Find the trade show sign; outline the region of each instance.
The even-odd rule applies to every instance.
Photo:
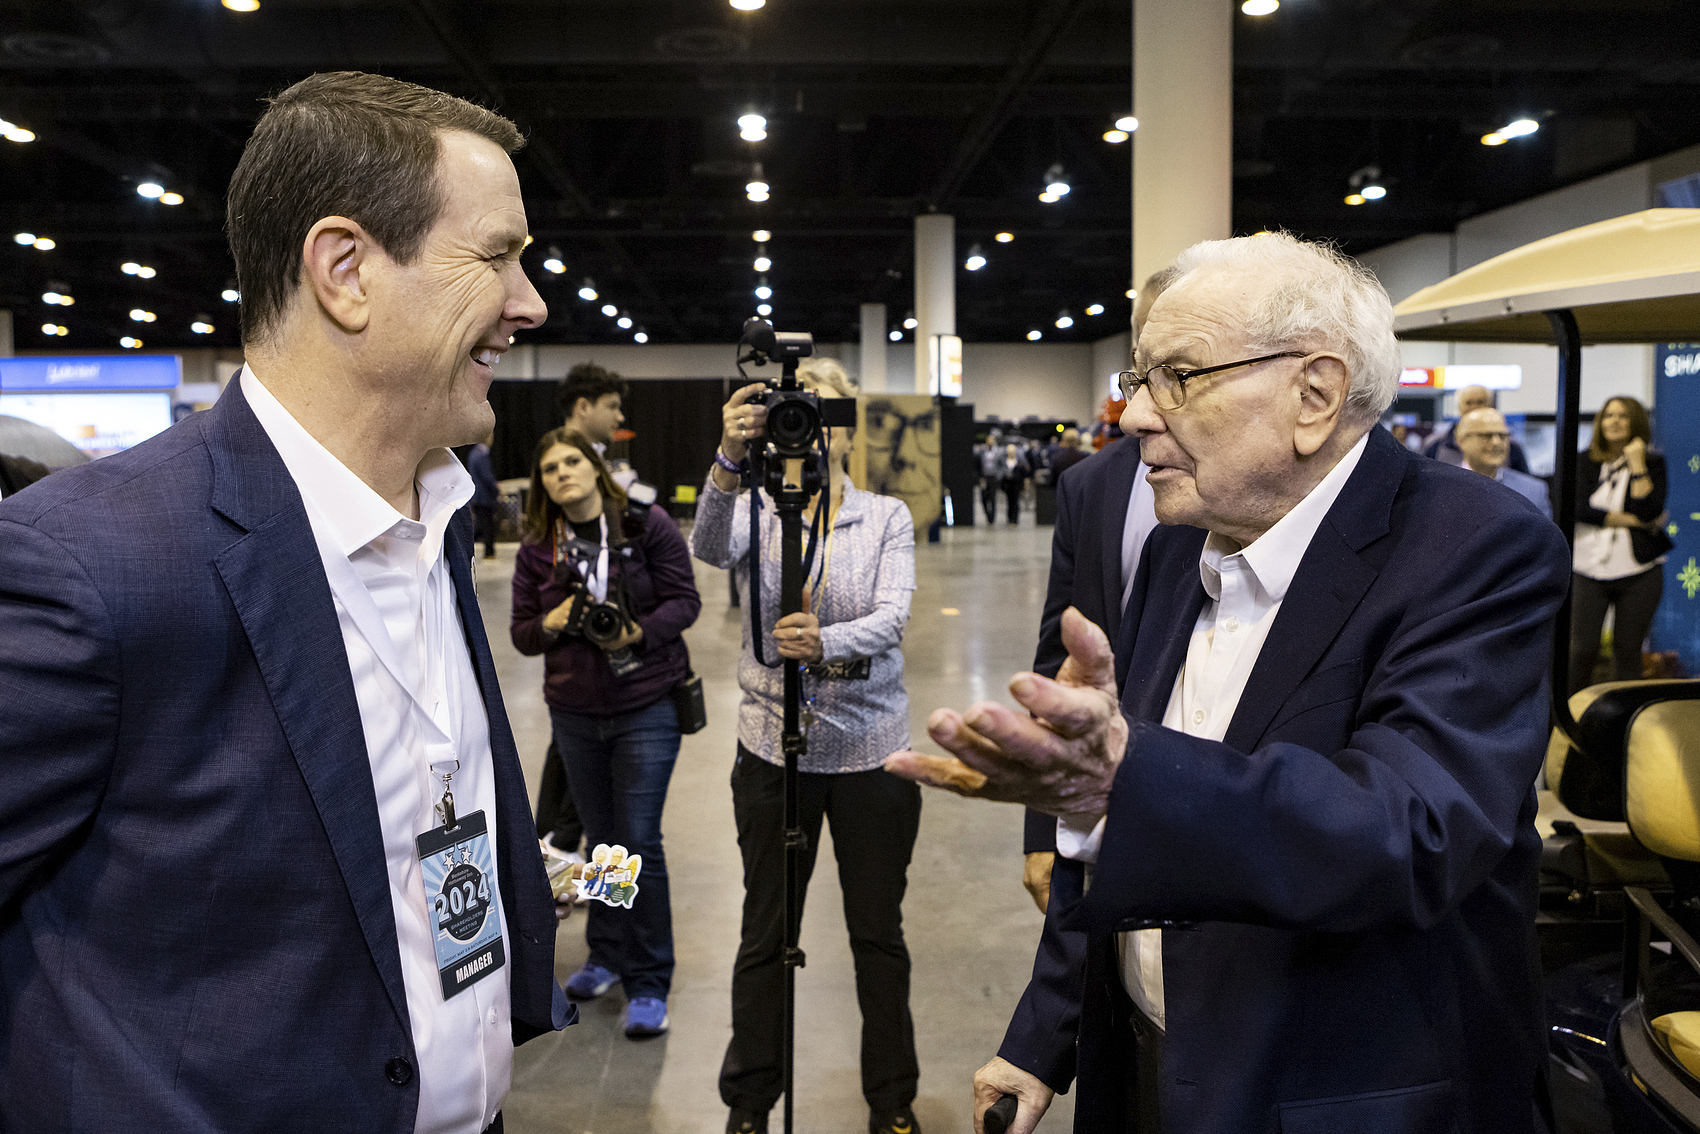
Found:
[[[1700,343],[1658,345],[1655,358],[1654,448],[1664,454],[1669,472],[1667,530],[1675,544],[1664,565],[1664,593],[1651,629],[1650,640],[1653,651],[1677,651],[1683,671],[1690,676],[1700,675]]]

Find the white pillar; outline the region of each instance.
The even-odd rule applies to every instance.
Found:
[[[860,306],[861,320],[860,359],[860,387],[864,393],[887,393],[886,359],[887,331],[886,308],[884,304],[866,303]]]
[[[915,222],[915,314],[918,324],[915,330],[915,393],[929,393],[931,336],[939,334],[955,335],[955,253],[953,216],[942,214],[917,215]]]
[[[1180,251],[1199,241],[1232,236],[1232,94],[1234,5],[1217,0],[1133,0],[1134,52],[1134,112],[1139,124],[1133,136],[1133,286],[1140,287],[1150,274],[1169,265]]]

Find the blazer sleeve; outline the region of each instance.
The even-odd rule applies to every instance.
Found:
[[[10,905],[49,861],[82,830],[98,807],[116,758],[122,663],[113,619],[99,590],[71,551],[36,528],[11,521],[0,521],[0,705],[0,762],[6,789],[0,792],[0,909]]]
[[[1649,452],[1646,456],[1647,470],[1653,485],[1652,490],[1647,496],[1637,499],[1631,494],[1626,495],[1625,510],[1644,522],[1652,522],[1665,511],[1668,489],[1668,467],[1663,454]]]
[[[638,647],[639,652],[645,652],[678,639],[696,620],[701,610],[701,599],[696,587],[688,549],[676,524],[663,508],[653,505],[642,536],[647,567],[657,603],[651,610],[637,615],[637,620],[643,631],[643,638]]]
[[[1083,894],[1084,864],[1060,858],[1053,869],[1051,897],[1031,977],[1007,1028],[997,1055],[1038,1078],[1058,1093],[1066,1093],[1076,1073],[1075,1046],[1079,1028],[1087,946],[1086,933],[1063,926],[1061,912],[1071,907]]]
[[[1300,689],[1252,752],[1134,720],[1125,759],[1117,771],[1092,886],[1069,923],[1104,931],[1129,922],[1221,920],[1329,933],[1385,928],[1426,930],[1453,913],[1505,858],[1519,832],[1520,814],[1539,766],[1548,724],[1547,673],[1552,618],[1568,589],[1569,555],[1555,526],[1528,524],[1521,509],[1506,509],[1460,532],[1449,555],[1380,580],[1353,615],[1365,656],[1327,666]],[[1277,647],[1279,621],[1265,650]]]

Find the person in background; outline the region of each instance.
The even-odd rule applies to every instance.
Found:
[[[992,525],[995,521],[998,487],[1002,477],[1004,449],[1001,433],[993,429],[984,443],[977,447],[980,483],[980,498],[987,525]]]
[[[1456,465],[1463,465],[1464,457],[1458,443],[1455,426],[1424,446],[1422,455]],[[1495,402],[1494,394],[1484,386],[1472,384],[1460,389],[1456,399],[1456,408],[1460,422],[1465,415],[1477,409],[1494,408]],[[1531,475],[1526,456],[1520,444],[1513,440],[1509,444],[1508,463],[1510,468],[1525,475]]]
[[[12,496],[29,485],[48,476],[51,470],[46,466],[26,457],[0,454],[0,497]]]
[[[1068,427],[1061,435],[1058,445],[1050,458],[1049,464],[1052,484],[1056,484],[1061,473],[1088,457],[1090,453],[1084,449],[1078,429],[1074,427]]]
[[[701,607],[687,548],[672,518],[656,504],[634,515],[587,435],[566,426],[543,435],[534,456],[524,540],[515,560],[511,638],[525,656],[545,655],[545,692],[558,753],[591,844],[620,845],[642,858],[641,895],[629,909],[588,901],[586,936],[590,956],[565,986],[575,1000],[594,999],[620,980],[627,994],[624,1033],[632,1039],[659,1035],[669,1028],[666,1006],[674,964],[669,888],[661,831],[662,808],[682,739],[670,692],[689,672],[689,652],[681,635],[696,619]],[[595,642],[579,627],[596,604],[611,604],[621,613],[616,636]]]
[[[763,619],[757,643],[746,618],[738,677],[742,690],[732,788],[745,883],[741,941],[733,976],[732,1033],[719,1078],[731,1134],[762,1132],[782,1088],[780,1011],[784,998],[782,677],[780,658],[804,662],[803,711],[812,721],[800,767],[800,814],[808,845],[800,861],[802,890],[812,872],[823,818],[830,820],[862,1014],[861,1071],[871,1134],[920,1134],[911,1108],[919,1073],[909,1002],[910,962],[902,931],[902,901],[920,817],[920,791],[882,768],[884,757],[908,744],[908,708],[901,641],[915,584],[913,520],[901,500],[860,491],[848,479],[849,431],[831,429],[827,483],[808,505],[803,526],[824,509],[803,612],[780,616],[780,527],[772,501],[761,492],[759,564],[749,545],[751,493],[741,492],[739,470],[765,432],[766,408],[746,401],[759,384],[737,390],[724,407],[722,443],[700,500],[690,545],[698,559],[733,572],[748,609],[751,587],[757,588]],[[808,359],[796,371],[804,387],[828,396],[855,396],[842,367],[831,359]]]
[[[1590,444],[1578,460],[1573,564],[1569,694],[1591,685],[1606,611],[1613,609],[1613,670],[1616,681],[1642,677],[1642,646],[1662,595],[1664,554],[1673,545],[1662,528],[1668,482],[1665,457],[1649,450],[1650,428],[1646,409],[1634,398],[1618,397],[1608,400],[1595,417]]]
[[[1465,459],[1464,467],[1493,479],[1522,495],[1537,507],[1546,518],[1552,519],[1552,508],[1547,484],[1538,478],[1507,467],[1511,436],[1504,417],[1494,408],[1478,408],[1463,415],[1453,431],[1454,438]]]
[[[1004,494],[1007,506],[1007,521],[1011,526],[1019,523],[1021,496],[1026,483],[1033,471],[1022,445],[1016,442],[1011,442],[1006,445],[999,473],[999,486]]]
[[[582,363],[572,367],[557,388],[557,400],[565,420],[565,425],[586,437],[593,445],[598,455],[604,455],[616,432],[624,422],[623,403],[629,392],[629,385],[623,377],[594,363]]]
[[[474,490],[470,505],[474,518],[474,542],[483,541],[485,560],[495,559],[496,522],[496,510],[499,499],[499,489],[490,456],[493,430],[468,451],[466,467],[473,480]]]

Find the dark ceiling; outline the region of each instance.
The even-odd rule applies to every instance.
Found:
[[[930,209],[955,215],[959,257],[981,243],[991,263],[979,272],[958,271],[957,330],[970,341],[1014,341],[1041,327],[1047,339],[1096,340],[1128,323],[1129,149],[1100,137],[1130,106],[1130,7],[1126,0],[775,0],[757,13],[732,12],[724,0],[268,0],[246,15],[207,0],[12,0],[0,10],[0,115],[38,135],[30,144],[0,141],[0,229],[51,237],[53,250],[0,243],[0,306],[13,308],[18,349],[112,350],[128,334],[154,349],[237,344],[234,310],[218,297],[233,275],[221,231],[223,190],[265,96],[316,70],[369,69],[453,92],[502,109],[531,139],[517,159],[536,242],[526,260],[552,311],[536,342],[630,341],[599,305],[613,302],[655,341],[728,342],[756,304],[753,229],[768,228],[776,322],[830,341],[858,337],[860,302],[885,302],[895,325],[912,304],[913,216]],[[1240,233],[1279,226],[1361,251],[1417,233],[1447,231],[1463,218],[1700,140],[1700,4],[1693,0],[1286,0],[1273,16],[1235,18],[1235,226]],[[1379,166],[1389,195],[1356,208],[1343,203],[1352,172]],[[1525,114],[1542,120],[1540,132],[1494,149],[1479,136]],[[1073,191],[1054,206],[1037,200],[1046,168],[1061,162]],[[736,117],[754,109],[769,118],[767,141],[739,141]],[[758,159],[773,198],[751,204],[742,188]],[[175,208],[135,194],[147,179],[185,196]],[[48,307],[40,296],[56,283],[77,303]],[[152,280],[121,274],[125,260],[155,268]],[[602,294],[594,305],[574,294],[587,275]],[[568,267],[556,276],[541,267],[553,247]],[[217,326],[210,336],[190,332],[197,315]],[[1067,332],[1052,325],[1065,307],[1077,320]],[[131,307],[157,313],[151,325],[131,321]],[[65,338],[41,334],[44,321],[70,328]]]

